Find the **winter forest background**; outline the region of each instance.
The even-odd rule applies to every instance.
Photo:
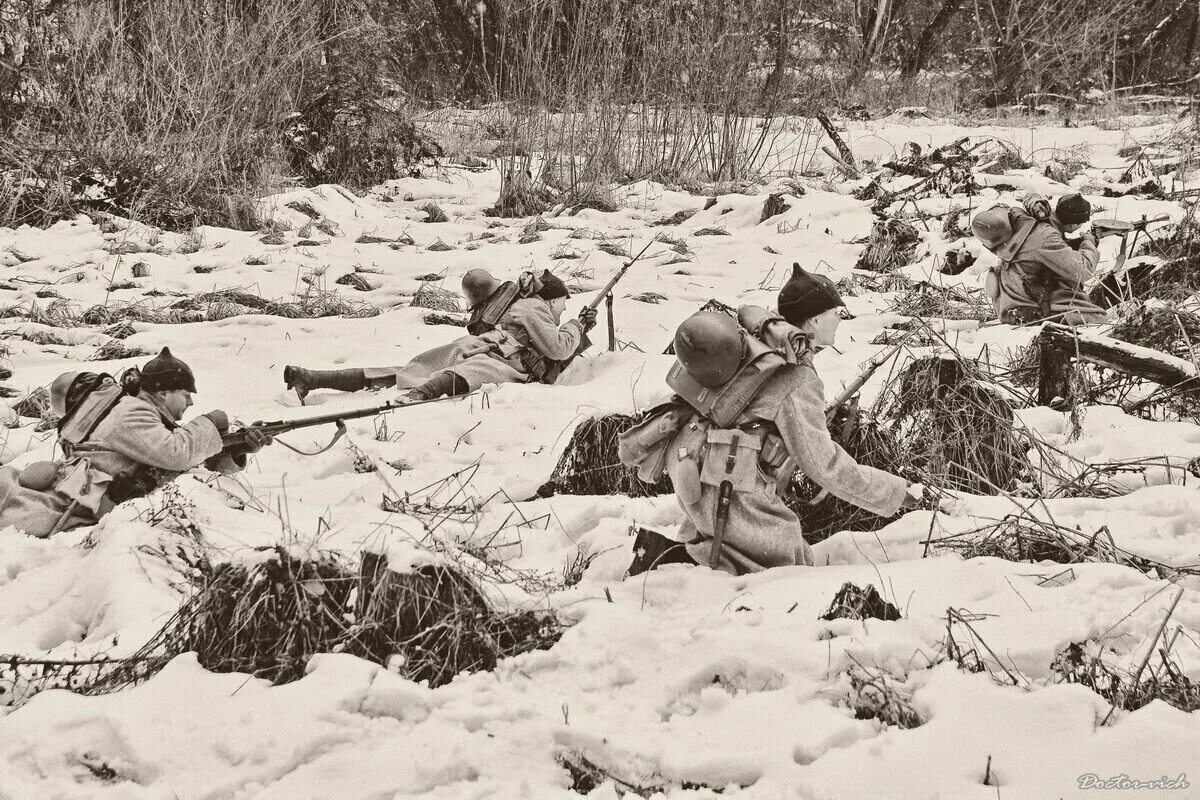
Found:
[[[96,206],[178,230],[202,223],[249,229],[256,225],[249,201],[296,180],[364,188],[398,176],[424,155],[505,157],[505,176],[519,181],[532,151],[549,155],[533,180],[537,190],[585,200],[603,183],[651,179],[677,184],[803,173],[808,164],[771,162],[772,118],[811,119],[814,113],[924,106],[933,114],[981,117],[1027,112],[1051,101],[1068,125],[1150,93],[1186,91],[1195,76],[1200,5],[1190,0],[1062,0],[865,0],[812,3],[777,0],[511,0],[473,3],[456,0],[105,0],[0,0],[0,174],[22,191],[0,191],[0,224],[44,224]],[[472,124],[438,111],[449,107],[483,109]],[[740,146],[756,130],[759,146]]]

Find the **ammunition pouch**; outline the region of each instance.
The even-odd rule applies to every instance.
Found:
[[[690,406],[677,398],[671,398],[644,411],[630,428],[618,435],[618,454],[623,465],[637,467],[639,480],[649,483],[655,483],[662,479],[666,469],[666,462],[670,441],[695,414]]]
[[[705,485],[718,489],[724,481],[730,483],[733,494],[757,492],[770,485],[778,496],[783,493],[795,472],[796,466],[774,426],[768,423],[754,423],[738,428],[716,428],[704,419],[692,418],[665,456],[674,459],[673,485],[680,500],[686,507],[700,502]]]

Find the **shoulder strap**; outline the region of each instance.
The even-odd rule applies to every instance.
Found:
[[[1033,231],[1040,223],[1037,219],[1030,217],[1023,217],[1015,229],[1012,237],[994,252],[1002,264],[1007,264],[1012,261]]]

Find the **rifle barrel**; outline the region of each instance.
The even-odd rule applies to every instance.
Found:
[[[476,394],[471,392],[464,395],[455,395],[402,403],[393,401],[377,406],[338,412],[290,420],[279,420],[259,423],[222,435],[222,442],[224,447],[244,443],[247,431],[255,430],[271,436],[304,428],[373,416],[395,410],[456,399],[460,399]]]
[[[595,310],[603,300],[608,295],[630,267],[642,257],[652,244],[658,240],[657,233],[632,259],[624,264],[610,280],[603,289],[598,292],[586,307]]]

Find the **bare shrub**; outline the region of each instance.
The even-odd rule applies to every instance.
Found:
[[[58,13],[54,46],[70,58],[46,58],[34,65],[30,81],[40,89],[0,145],[0,171],[17,192],[0,194],[0,223],[45,224],[87,209],[134,217],[177,230],[198,224],[247,225],[243,203],[238,196],[253,194],[268,177],[277,138],[272,132],[289,107],[298,66],[310,48],[303,0],[265,0],[255,5],[256,14],[231,14],[215,22],[204,7],[178,0],[140,5],[134,31],[126,28],[134,21],[116,16],[117,9],[107,4],[64,4]]]

